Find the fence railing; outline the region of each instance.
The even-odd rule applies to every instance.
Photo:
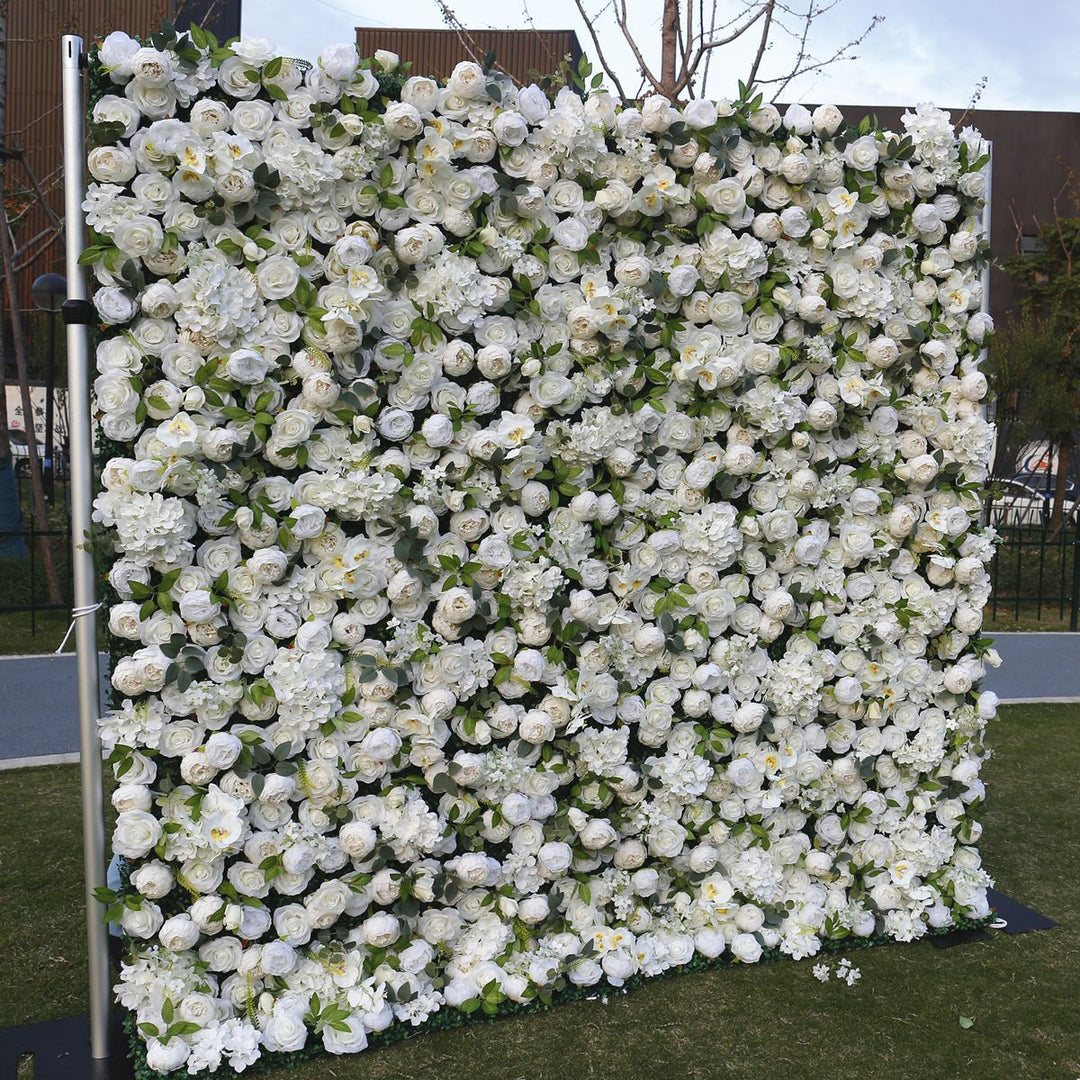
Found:
[[[992,593],[986,613],[992,621],[1049,624],[1075,631],[1080,630],[1080,525],[1075,514],[1068,517],[1059,528],[1050,528],[1049,502],[1042,508],[1019,507],[1013,500],[987,502],[987,520],[998,531],[1000,542],[991,570]]]
[[[999,532],[1000,545],[991,568],[992,593],[986,613],[991,622],[1051,625],[1073,631],[1080,630],[1080,525],[1075,514],[1058,530],[1050,528],[1048,511],[1017,504],[1016,500],[988,500],[985,519]],[[0,614],[29,612],[31,633],[36,633],[39,614],[71,608],[70,513],[67,484],[58,480],[49,513],[49,528],[40,531],[30,510],[29,480],[17,479],[23,514],[23,528],[15,533],[0,532]],[[62,603],[50,602],[40,545],[42,537],[49,539],[62,591]],[[22,555],[2,555],[5,539],[21,541]]]
[[[0,531],[0,614],[29,613],[31,633],[37,633],[39,616],[47,611],[70,610],[73,592],[71,568],[71,524],[68,483],[57,479],[54,484],[53,497],[47,508],[47,528],[40,529],[32,509],[32,498],[29,479],[16,474],[16,484],[22,515],[22,527],[14,531]],[[53,602],[50,598],[42,549],[43,539],[51,546],[52,558],[61,589],[61,603]]]

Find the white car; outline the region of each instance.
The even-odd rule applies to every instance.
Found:
[[[1038,489],[1015,479],[995,478],[988,483],[993,496],[987,503],[989,515],[988,523],[996,529],[1026,527],[1041,528],[1049,519],[1049,509],[1045,494]]]
[[[30,472],[29,465],[29,452],[25,432],[20,429],[8,429],[8,436],[15,475],[28,478]],[[55,451],[56,461],[56,477],[62,477],[66,475],[66,456],[62,448],[57,447]],[[44,461],[44,447],[39,437],[38,450]]]

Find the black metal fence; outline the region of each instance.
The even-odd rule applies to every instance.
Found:
[[[1000,535],[999,547],[991,569],[992,594],[986,613],[991,623],[1016,623],[1020,629],[1035,624],[1073,631],[1080,629],[1080,516],[1073,505],[1059,527],[1051,527],[1049,499],[1033,505],[1009,496],[987,502],[987,519]]]
[[[15,530],[0,531],[0,614],[29,613],[31,633],[37,633],[39,616],[48,611],[69,611],[72,605],[70,488],[66,479],[54,479],[52,499],[46,502],[46,528],[40,528],[34,511],[30,480],[16,467],[15,481],[22,517],[21,526]],[[44,544],[49,545],[61,592],[61,603],[50,600],[46,570]]]
[[[991,625],[1045,626],[1080,631],[1080,512],[1069,515],[1061,529],[1050,528],[1048,506],[1027,506],[1012,499],[999,498],[987,502],[986,518],[999,533],[1000,545],[991,568],[992,594],[985,613]],[[16,479],[23,520],[18,532],[0,532],[0,614],[29,612],[31,633],[37,633],[39,616],[49,611],[70,610],[72,595],[69,487],[65,479],[56,479],[53,498],[47,508],[48,528],[39,530],[33,510],[29,478],[17,474]],[[49,541],[63,599],[59,604],[50,601],[42,550],[42,539]]]

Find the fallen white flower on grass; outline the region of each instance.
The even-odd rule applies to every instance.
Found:
[[[834,972],[827,963],[819,963],[812,968],[814,977],[823,983],[827,983],[834,974],[837,980],[845,981],[848,986],[853,986],[861,977],[861,970],[853,966],[849,959],[843,958],[839,962]]]

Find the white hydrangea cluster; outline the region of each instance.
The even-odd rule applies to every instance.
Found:
[[[463,62],[444,86],[335,45],[309,69],[252,40],[222,48],[198,31],[145,46],[113,33],[100,49],[88,196],[100,337],[96,397],[104,435],[128,448],[105,465],[95,514],[114,540],[109,626],[122,651],[112,678],[122,703],[101,722],[118,786],[114,849],[131,863],[121,919],[130,945],[118,996],[136,1015],[153,1069],[243,1068],[264,1052],[298,1050],[315,1037],[334,1053],[363,1050],[371,1033],[452,1011],[543,999],[569,985],[613,984],[726,954],[753,963],[768,949],[804,958],[849,935],[910,939],[988,911],[978,849],[982,731],[996,700],[976,688],[992,653],[978,637],[994,535],[977,523],[990,438],[977,359],[993,326],[981,311],[986,144],[929,105],[905,116],[903,132],[848,127],[835,108],[777,110],[758,101],[620,106],[604,91],[543,93]]]

